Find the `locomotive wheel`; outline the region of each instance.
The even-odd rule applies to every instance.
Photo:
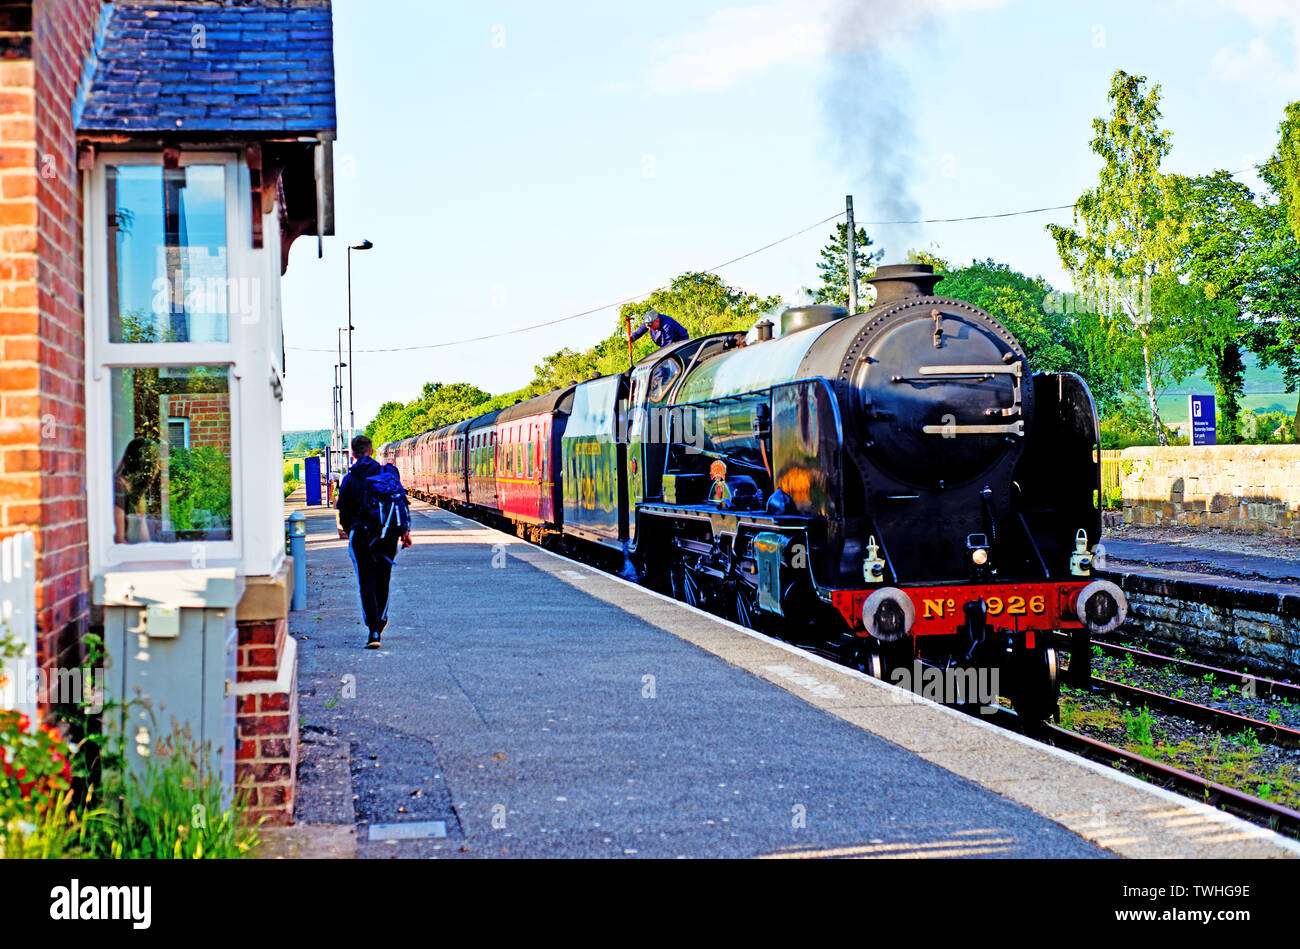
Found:
[[[876,679],[885,680],[887,675],[888,664],[880,649],[873,642],[862,642],[855,646],[849,663],[851,667]]]
[[[1059,668],[1057,652],[1053,647],[1034,650],[1025,654],[1019,663],[1011,697],[1013,707],[1019,716],[1036,721],[1047,720],[1056,714],[1059,694]]]
[[[702,598],[699,587],[687,566],[679,562],[670,567],[670,577],[673,597],[692,606],[701,607]]]
[[[732,597],[736,623],[749,629],[762,630],[762,614],[758,606],[756,593],[750,585],[742,580],[736,580],[734,584],[734,591]]]

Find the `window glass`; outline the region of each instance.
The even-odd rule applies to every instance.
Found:
[[[111,370],[114,527],[115,543],[173,542],[230,540],[232,536],[230,397],[227,366],[193,366],[176,368],[115,368]]]
[[[657,367],[652,374],[647,391],[647,399],[651,402],[659,402],[666,397],[671,386],[680,372],[681,368],[678,362],[674,360],[670,360]]]
[[[228,281],[226,230],[225,168],[221,165],[190,165],[169,171],[158,166],[111,165],[106,168],[107,253],[109,340],[116,343],[181,342],[228,342],[228,313],[233,312],[254,316],[258,307],[256,281]]]

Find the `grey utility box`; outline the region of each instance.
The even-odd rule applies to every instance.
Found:
[[[107,655],[105,694],[112,711],[105,714],[105,729],[123,738],[130,767],[139,769],[158,741],[171,737],[175,726],[188,729],[192,740],[207,751],[209,768],[219,775],[227,793],[233,788],[235,755],[235,694],[237,650],[236,608],[245,584],[233,568],[204,568],[148,569],[132,567],[106,573],[94,579],[95,602],[104,608],[104,636]]]

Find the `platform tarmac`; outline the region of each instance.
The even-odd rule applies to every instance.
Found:
[[[415,546],[399,556],[382,650],[367,650],[349,552],[334,531],[333,510],[308,507],[308,608],[291,614],[290,631],[299,641],[301,752],[295,834],[349,843],[345,856],[372,857],[1295,857],[1300,845],[1241,820],[952,710],[458,516],[417,502],[413,507]]]

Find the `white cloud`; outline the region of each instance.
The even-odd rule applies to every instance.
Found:
[[[1231,8],[1262,33],[1246,43],[1235,42],[1219,49],[1210,61],[1212,74],[1226,81],[1289,89],[1300,88],[1300,4],[1293,0],[1231,0]]]
[[[726,8],[711,15],[701,29],[657,44],[660,61],[650,77],[650,91],[661,94],[722,89],[777,66],[809,61],[832,52],[850,52],[872,46],[883,39],[903,35],[927,20],[930,15],[950,16],[969,11],[982,12],[1002,7],[1010,0],[769,0],[769,2]]]

